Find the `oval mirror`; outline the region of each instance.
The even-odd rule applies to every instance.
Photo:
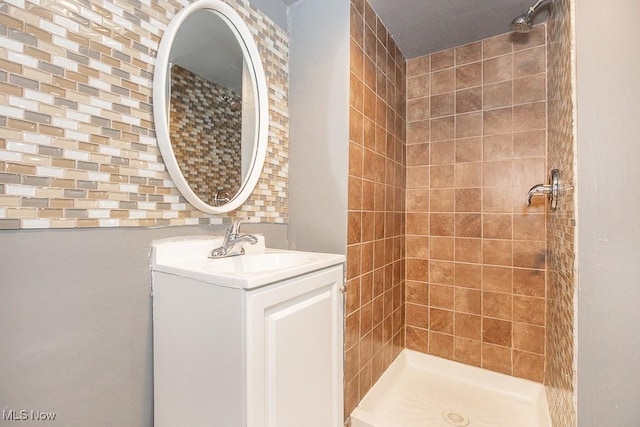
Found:
[[[158,51],[153,86],[154,121],[159,148],[168,171],[176,186],[186,200],[199,210],[214,214],[228,212],[239,207],[253,191],[261,173],[266,153],[268,126],[268,108],[266,80],[257,47],[248,28],[240,16],[228,5],[218,0],[199,0],[183,9],[172,19],[163,36]]]

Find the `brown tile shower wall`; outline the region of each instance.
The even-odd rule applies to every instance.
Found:
[[[176,159],[186,180],[197,195],[208,204],[215,205],[215,198],[220,190],[231,196],[239,191],[241,183],[241,143],[242,121],[241,97],[230,89],[208,80],[174,63],[171,70],[171,93],[169,131]]]
[[[548,286],[547,371],[545,377],[550,412],[554,427],[573,427],[577,426],[575,401],[576,379],[575,364],[574,319],[576,290],[575,241],[576,235],[574,187],[575,183],[575,158],[576,148],[573,123],[573,59],[572,18],[573,1],[568,0],[557,0],[551,4],[548,22],[548,104],[549,114],[548,157],[549,169],[560,169],[562,188],[557,210],[547,216],[548,262]]]
[[[64,2],[0,2],[0,229],[147,226],[218,223],[223,219],[202,214],[189,205],[177,191],[165,168],[157,146],[152,115],[152,84],[156,51],[166,24],[184,6],[178,1],[124,2],[109,0],[71,0]],[[260,51],[269,88],[270,125],[267,158],[261,178],[249,201],[230,215],[247,216],[263,222],[287,222],[288,92],[288,38],[285,32],[245,0],[227,0],[248,24]]]
[[[538,381],[543,381],[545,353],[545,213],[543,200],[535,199],[531,207],[525,206],[525,195],[530,186],[546,181],[546,61],[545,26],[538,26],[528,36],[506,34],[407,61],[407,122],[406,283],[406,347],[484,368]]]
[[[357,404],[401,350],[404,344],[404,255],[405,163],[405,60],[384,26],[369,4],[362,0],[351,2],[351,45],[349,174],[348,193],[347,301],[346,306],[345,357],[345,419]]]

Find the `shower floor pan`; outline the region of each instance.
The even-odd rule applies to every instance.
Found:
[[[546,400],[544,386],[538,383],[501,374],[405,349],[396,359],[351,414],[352,427],[503,427],[551,427]]]

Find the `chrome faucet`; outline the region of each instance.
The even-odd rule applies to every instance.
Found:
[[[555,211],[557,207],[558,197],[560,193],[560,173],[558,169],[552,169],[550,176],[551,183],[547,185],[543,184],[538,184],[532,187],[528,192],[526,202],[527,206],[531,206],[532,197],[537,196],[547,196],[549,200],[549,208],[553,211]]]
[[[257,243],[258,241],[257,237],[249,234],[241,235],[240,232],[240,225],[245,220],[244,218],[232,222],[232,224],[227,228],[222,246],[217,248],[212,251],[209,257],[212,258],[218,258],[235,256],[244,254],[245,252],[243,246],[246,242],[252,245]]]
[[[534,186],[528,191],[527,196],[527,206],[530,206],[532,197],[540,195],[547,195],[552,193],[552,189],[550,185],[539,184]]]

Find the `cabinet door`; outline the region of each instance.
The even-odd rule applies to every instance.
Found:
[[[343,308],[342,298],[343,269],[339,266],[296,278],[268,288],[249,293],[246,307],[248,319],[247,356],[248,420],[251,427],[335,427],[342,425],[343,387]]]

